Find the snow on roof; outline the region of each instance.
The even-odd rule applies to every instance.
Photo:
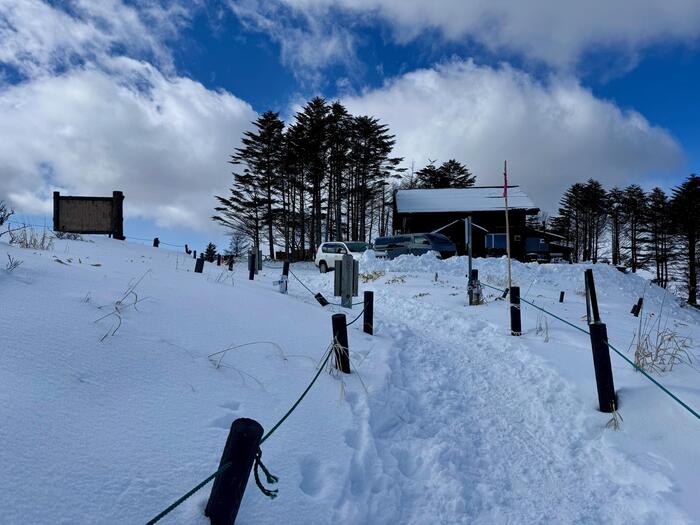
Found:
[[[398,190],[396,194],[396,205],[399,213],[461,212],[487,211],[504,209],[503,186],[487,187],[452,188],[442,189],[420,189]],[[538,209],[525,193],[517,186],[509,186],[508,193],[509,209]]]

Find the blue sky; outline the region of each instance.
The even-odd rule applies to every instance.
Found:
[[[632,183],[669,188],[697,169],[700,158],[700,104],[695,94],[700,76],[700,4],[687,0],[620,2],[612,8],[603,3],[512,1],[343,0],[87,1],[0,0],[0,196],[31,222],[50,215],[50,193],[55,189],[74,194],[106,194],[120,188],[127,195],[127,235],[201,246],[208,238],[223,243],[221,232],[210,222],[214,193],[224,194],[231,178],[226,160],[257,113],[272,109],[288,119],[299,105],[314,95],[342,100],[352,112],[372,114],[388,124],[397,137],[396,153],[418,169],[431,159],[457,158],[473,170],[482,184],[499,183],[501,161],[508,158],[513,183],[521,184],[541,208],[555,212],[558,197],[569,184],[593,176],[608,186]]]

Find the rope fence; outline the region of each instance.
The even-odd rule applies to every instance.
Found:
[[[613,345],[608,340],[603,341],[608,347],[636,370],[641,373],[656,386],[696,418],[700,421],[700,414],[648,373],[642,368],[637,365]],[[525,303],[579,331],[590,336],[590,331],[580,327],[544,308],[537,305],[532,302],[521,297],[520,301]],[[482,282],[482,285],[486,287],[502,293],[506,293],[506,289],[499,288]]]
[[[326,366],[333,352],[333,344],[326,351],[323,356],[316,372],[311,381],[299,397],[291,407],[277,422],[260,440],[259,444],[262,445],[289,417],[299,405],[311,389]],[[176,500],[153,518],[148,521],[146,525],[151,525],[155,524],[174,510],[201,489],[228,469],[233,464],[229,462],[224,464],[215,472],[208,476]],[[273,498],[276,496],[276,492],[265,488],[260,481],[257,469],[260,467],[264,472],[269,483],[275,483],[277,478],[271,475],[262,463],[261,458],[261,454],[257,452],[255,460],[255,469],[254,473],[257,485],[266,496]]]

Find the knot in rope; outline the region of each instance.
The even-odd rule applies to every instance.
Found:
[[[267,489],[262,483],[260,479],[258,468],[262,469],[262,470],[265,475],[268,484],[276,484],[280,479],[276,476],[272,475],[263,463],[261,457],[263,452],[259,448],[255,456],[254,469],[254,475],[257,486],[264,495],[272,499],[276,498],[278,495],[278,489]]]

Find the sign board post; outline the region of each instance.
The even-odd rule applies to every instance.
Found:
[[[121,191],[114,191],[112,197],[68,196],[61,196],[59,192],[53,192],[54,207],[53,220],[53,231],[83,234],[109,234],[116,239],[124,240],[123,227],[123,204],[124,196]]]

